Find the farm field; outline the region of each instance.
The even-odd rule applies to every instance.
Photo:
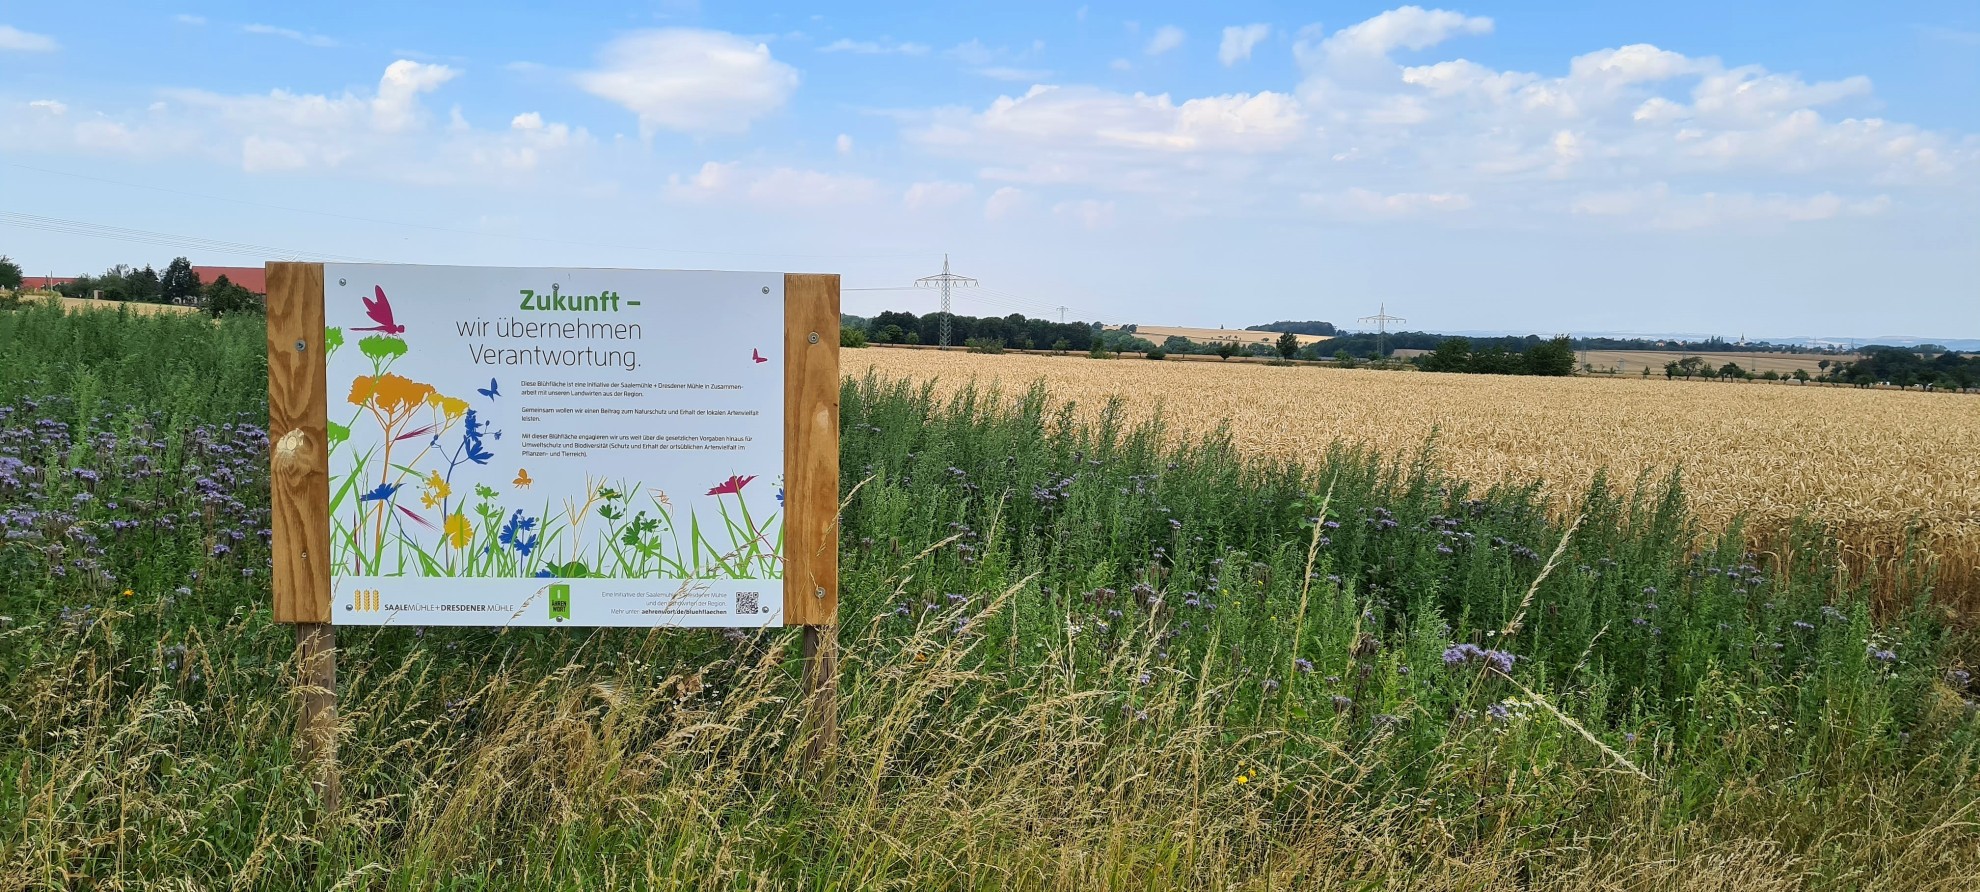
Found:
[[[1279,332],[1150,325],[1139,325],[1136,329],[1136,335],[1159,346],[1167,337],[1180,336],[1202,343],[1215,343],[1230,341],[1243,345],[1256,344],[1271,347],[1279,336]],[[1301,345],[1327,340],[1325,336],[1305,335],[1295,335]],[[1111,329],[1117,329],[1121,326],[1107,326]]]
[[[1690,505],[1704,521],[1721,528],[1742,515],[1756,534],[1776,533],[1803,516],[1827,523],[1860,560],[1892,558],[1911,540],[1932,552],[1944,603],[1969,612],[1980,607],[1980,408],[1980,401],[1963,395],[1726,383],[1450,375],[1288,367],[890,350],[846,351],[845,369],[938,382],[943,393],[974,383],[999,385],[1008,396],[1042,380],[1051,394],[1093,411],[1119,394],[1130,418],[1162,417],[1176,433],[1205,433],[1228,420],[1234,443],[1251,454],[1283,458],[1319,455],[1337,440],[1394,455],[1415,453],[1436,434],[1435,464],[1477,485],[1538,482],[1557,504],[1576,498],[1598,471],[1624,487],[1646,472],[1656,478],[1681,469]]]
[[[253,317],[130,316],[39,307],[0,313],[0,850],[0,889],[503,890],[683,889],[1230,890],[1953,890],[1980,888],[1979,640],[1929,607],[1916,577],[1893,580],[1890,610],[1815,536],[1763,554],[1735,535],[1701,535],[1688,484],[1619,492],[1554,476],[1545,491],[1475,486],[1436,463],[1330,447],[1328,428],[1408,417],[1338,404],[1410,400],[1454,414],[1478,393],[1439,396],[1439,376],[868,350],[843,351],[839,742],[812,758],[794,631],[340,627],[338,737],[344,803],[322,809],[295,749],[295,631],[271,621],[265,328]],[[1108,380],[1209,414],[1274,388],[1309,400],[1201,437],[1148,424],[1152,395],[1107,408]],[[1512,456],[1587,394],[1572,387],[1519,394],[1547,405],[1466,434]],[[1054,385],[996,397],[962,384],[967,372],[1016,386],[1044,377]],[[1658,383],[1663,394],[1786,390]]]
[[[1690,356],[1699,356],[1708,361],[1715,370],[1730,362],[1756,374],[1771,371],[1786,375],[1800,369],[1815,377],[1822,373],[1821,362],[1850,361],[1855,356],[1814,353],[1685,352],[1676,351],[1577,350],[1577,362],[1590,364],[1597,372],[1615,368],[1621,375],[1640,375],[1643,368],[1649,367],[1653,377],[1662,377],[1664,364]]]

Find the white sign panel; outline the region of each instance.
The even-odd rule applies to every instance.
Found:
[[[782,624],[784,415],[784,277],[778,273],[328,264],[324,265],[333,617],[338,625],[778,626]]]

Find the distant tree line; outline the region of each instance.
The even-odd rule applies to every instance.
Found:
[[[1858,359],[1831,363],[1823,370],[1823,380],[1860,386],[1888,384],[1904,387],[1930,387],[1936,389],[1961,390],[1980,387],[1980,356],[1967,356],[1941,349],[1934,355],[1928,350],[1878,346],[1870,348]]]
[[[215,316],[243,312],[259,312],[262,308],[260,297],[220,275],[211,283],[203,283],[186,257],[176,257],[160,273],[148,264],[140,268],[119,264],[96,276],[85,275],[54,286],[55,293],[72,298],[98,297],[107,300],[196,306]],[[23,281],[19,264],[0,256],[0,288],[18,289]]]
[[[1331,322],[1308,320],[1310,321],[1279,321],[1263,325],[1246,326],[1246,331],[1287,332],[1302,335],[1331,337],[1339,333],[1337,329]]]
[[[1417,358],[1414,362],[1425,371],[1510,375],[1569,376],[1575,371],[1576,355],[1570,338],[1560,337],[1534,344],[1516,352],[1495,343],[1483,349],[1474,349],[1472,342],[1465,337],[1452,337],[1444,340],[1432,351]]]
[[[1074,322],[1060,323],[1014,313],[1004,317],[978,317],[948,314],[951,345],[959,346],[974,342],[1018,349],[1045,349],[1090,351],[1103,334],[1097,323]],[[855,320],[866,341],[877,343],[910,344],[938,344],[943,314],[938,312],[920,315],[904,312],[886,311],[869,318],[847,317],[841,321]],[[1144,344],[1148,343],[1125,333],[1108,332]]]

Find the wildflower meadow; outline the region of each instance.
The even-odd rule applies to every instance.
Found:
[[[1980,889],[1980,706],[1975,637],[1932,602],[1932,574],[1900,562],[1874,579],[1850,564],[1830,528],[1808,524],[1779,551],[1750,552],[1738,524],[1706,531],[1674,470],[1594,480],[1565,509],[1528,480],[1483,487],[1445,474],[1434,447],[1386,455],[1342,444],[1301,456],[1243,452],[1229,428],[1182,436],[1115,403],[1074,406],[1041,385],[1017,392],[861,375],[843,382],[839,742],[814,760],[807,751],[795,630],[344,629],[340,657],[342,805],[324,814],[295,755],[294,633],[270,621],[265,333],[258,320],[73,312],[37,305],[0,313],[0,890],[53,889],[1603,889]],[[547,522],[563,505],[527,506],[449,483],[449,464],[495,444],[469,397],[394,391],[386,369],[350,404],[433,454],[403,474],[404,495],[439,523],[408,534],[355,484],[342,502],[339,559],[429,573],[538,572],[632,575],[661,565],[700,573],[766,524],[739,506],[773,481],[711,480],[698,527],[631,481],[603,481],[584,500],[585,556],[550,562]]]

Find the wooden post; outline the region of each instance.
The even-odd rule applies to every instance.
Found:
[[[838,522],[840,278],[830,274],[788,274],[785,278],[785,529],[784,623],[804,626],[803,649],[810,762],[820,760],[835,745],[837,730],[835,629],[838,587]]]
[[[275,622],[296,624],[298,639],[299,753],[316,771],[314,782],[325,809],[335,810],[340,792],[335,755],[335,644],[329,559],[327,399],[324,345],[323,268],[320,263],[267,263],[267,331],[269,370],[269,432],[271,447],[272,578]]]

